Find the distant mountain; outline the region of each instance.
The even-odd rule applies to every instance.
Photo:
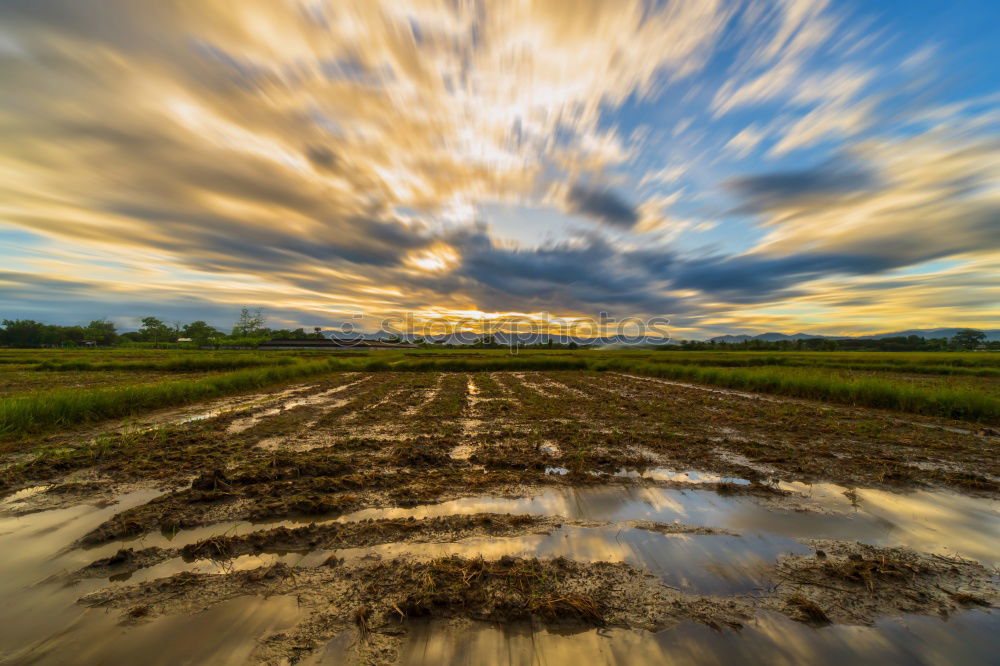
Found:
[[[754,338],[754,336],[743,334],[739,335],[725,335],[713,337],[708,340],[710,342],[733,344],[746,342]]]
[[[801,333],[787,334],[772,332],[755,335],[742,334],[738,335],[725,335],[713,337],[709,341],[729,343],[739,343],[751,340],[758,340],[772,342],[786,340],[799,340],[820,338],[838,340],[856,339],[861,340],[869,340],[909,336],[914,335],[927,339],[932,338],[951,338],[963,328],[955,328],[915,329],[867,335],[853,336],[837,336]],[[1000,340],[1000,329],[978,329],[987,335],[987,341],[995,341]]]
[[[914,335],[925,338],[951,338],[959,331],[967,327],[958,327],[956,328],[914,329],[888,333],[877,334],[866,336],[855,336],[859,339],[879,339],[891,337],[903,337]],[[1000,340],[1000,329],[976,329],[981,331],[986,334],[988,341],[993,341]]]
[[[830,336],[819,334],[811,334],[803,333],[787,334],[775,332],[770,332],[753,336],[745,334],[739,335],[727,335],[712,337],[710,341],[730,343],[739,343],[751,340],[758,340],[772,342],[787,340],[799,340],[823,338],[826,339],[844,339],[848,336]]]
[[[952,338],[962,327],[915,329],[859,336],[831,335],[799,332],[792,334],[769,332],[755,335],[743,334],[724,335],[712,337],[709,341],[732,344],[755,340],[770,342],[816,339],[846,340],[850,339],[871,340],[914,335],[925,338]],[[526,333],[516,334],[502,331],[492,335],[499,345],[512,345],[516,339],[520,344],[547,344],[550,339],[556,344],[566,344],[573,340],[583,346],[605,346],[609,345],[638,346],[656,346],[666,344],[679,344],[675,339],[665,340],[659,337],[646,337],[640,341],[628,336],[576,337],[553,335],[542,333]],[[412,342],[420,337],[427,341],[453,345],[472,344],[483,336],[476,334],[452,334],[437,336],[420,336],[414,335],[402,336]],[[330,338],[351,338],[372,341],[385,341],[396,337],[392,333],[381,331],[373,333],[358,333],[351,336],[331,334]],[[979,329],[985,333],[988,341],[1000,341],[1000,329]]]

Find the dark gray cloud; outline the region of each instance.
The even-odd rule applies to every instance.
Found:
[[[630,229],[639,221],[639,216],[635,208],[610,189],[589,187],[578,183],[572,186],[567,197],[571,210],[598,220],[612,226],[626,229]]]
[[[874,175],[858,165],[839,159],[825,162],[810,168],[760,174],[730,180],[725,186],[740,199],[739,212],[762,212],[797,203],[808,202],[816,203],[870,191],[878,186],[878,180]]]
[[[452,274],[420,284],[439,293],[450,290],[468,294],[482,310],[514,311],[593,312],[604,310],[623,314],[639,312],[660,313],[677,305],[677,301],[665,293],[663,280],[596,233],[586,234],[570,243],[555,243],[532,249],[512,248],[494,243],[485,228],[454,233],[446,240],[459,251],[461,262]]]
[[[326,170],[332,169],[336,164],[337,160],[335,154],[328,147],[319,145],[311,145],[306,147],[305,153],[310,162],[315,168]]]
[[[889,267],[883,257],[813,253],[790,256],[746,255],[735,257],[713,256],[688,259],[675,265],[673,286],[683,289],[696,289],[734,303],[766,302],[779,298],[787,298],[798,292],[801,283],[813,279],[835,275],[859,275],[878,271]]]

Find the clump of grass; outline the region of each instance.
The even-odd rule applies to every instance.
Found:
[[[358,631],[358,638],[361,643],[367,643],[370,637],[371,629],[369,622],[371,611],[367,605],[363,604],[353,611],[353,618]]]
[[[149,605],[136,605],[128,610],[126,614],[129,619],[138,619],[146,617],[151,614],[151,609]]]
[[[536,616],[548,620],[575,619],[596,627],[603,624],[603,610],[596,600],[586,595],[565,589],[560,583],[561,570],[572,566],[569,561],[558,558],[549,563],[505,557],[497,561],[487,561],[482,558],[465,559],[454,556],[431,561],[421,572],[420,584],[411,586],[407,596],[395,602],[394,607],[405,617],[436,615],[460,608],[476,617],[508,620]]]
[[[787,604],[795,614],[799,620],[808,623],[818,625],[826,625],[831,623],[830,618],[822,608],[813,601],[801,595],[792,595],[786,601]]]
[[[405,441],[395,446],[390,453],[390,459],[396,466],[408,466],[413,467],[441,465],[449,463],[448,449],[444,448],[437,443],[433,443],[423,440],[419,441]]]
[[[951,595],[952,600],[960,604],[967,606],[982,606],[987,607],[991,604],[986,599],[978,595],[965,592],[959,592]]]
[[[786,576],[787,579],[798,584],[818,586],[844,591],[850,590],[838,586],[846,583],[848,587],[861,585],[871,593],[875,593],[881,584],[910,583],[920,575],[930,573],[928,566],[921,560],[897,550],[878,550],[872,547],[866,547],[862,553],[856,552],[849,553],[846,557],[827,557],[825,551],[823,557],[818,557],[814,560],[803,561],[794,574]]]

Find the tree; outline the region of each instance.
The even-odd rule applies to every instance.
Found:
[[[951,339],[952,345],[959,348],[966,349],[973,349],[986,342],[986,334],[981,331],[974,329],[960,329]]]
[[[165,342],[172,342],[176,341],[177,333],[176,329],[171,327],[161,320],[155,317],[150,316],[141,319],[143,326],[139,331],[143,340],[156,343]]]
[[[114,323],[105,319],[91,321],[88,325],[85,331],[86,339],[94,341],[98,345],[110,345],[114,344],[118,337]]]
[[[42,345],[42,333],[44,324],[33,320],[13,320],[5,319],[3,322],[4,328],[0,335],[0,343],[8,346],[17,347],[36,347]]]
[[[80,326],[67,326],[63,327],[57,327],[60,331],[60,344],[64,346],[75,346],[83,343],[86,337],[86,330]]]
[[[200,345],[205,345],[213,338],[220,337],[224,334],[212,326],[201,320],[197,320],[182,327],[182,337],[190,338],[196,343]]]
[[[262,308],[256,308],[252,310],[246,307],[242,307],[239,319],[234,326],[232,335],[242,337],[252,337],[262,332],[265,319]]]

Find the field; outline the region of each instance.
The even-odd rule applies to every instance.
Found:
[[[906,662],[923,648],[947,655],[949,663],[989,663],[996,647],[1000,529],[1000,354],[703,353],[597,350],[440,350],[315,353],[0,350],[0,549],[13,554],[1,564],[0,663],[99,661],[110,663],[484,663],[505,654],[516,663],[604,663],[665,663],[695,654],[708,663],[793,649],[796,663]]]

